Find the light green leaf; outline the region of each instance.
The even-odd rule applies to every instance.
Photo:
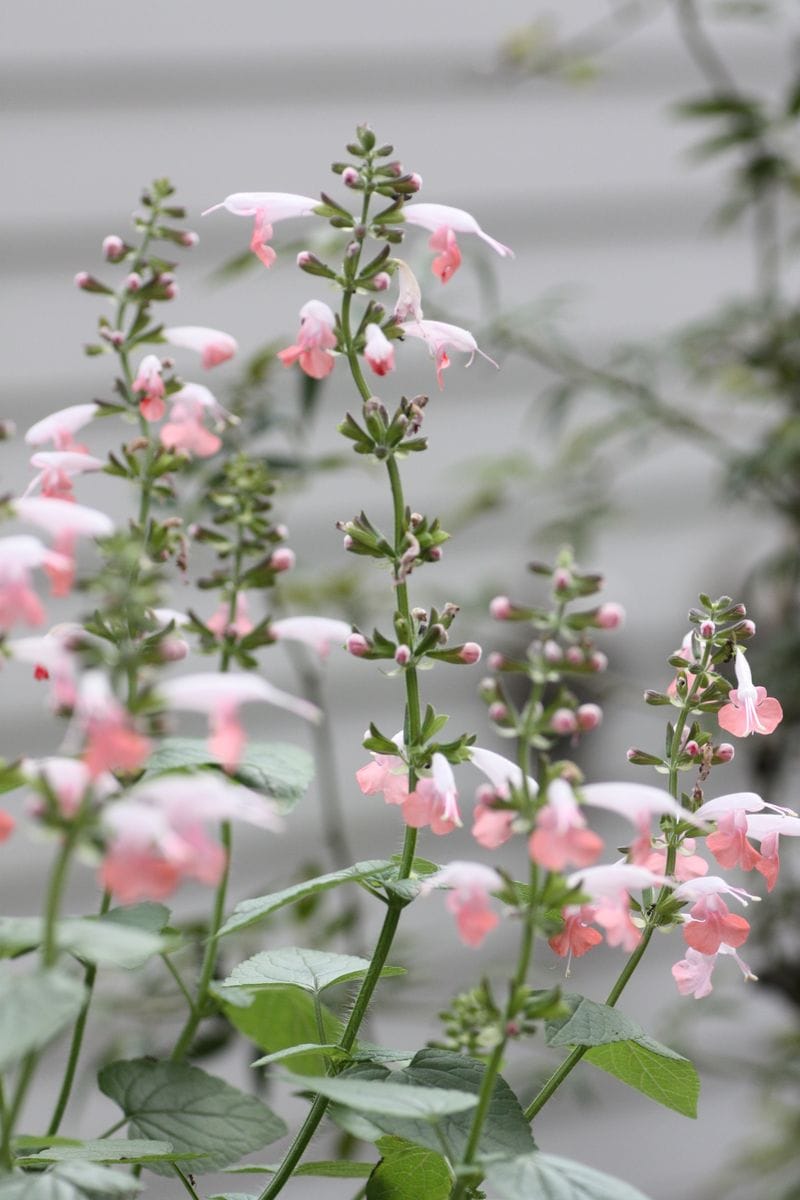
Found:
[[[335,1177],[349,1179],[368,1178],[376,1164],[369,1162],[360,1162],[348,1160],[301,1162],[293,1171],[293,1176]],[[246,1164],[241,1166],[227,1168],[224,1173],[229,1174],[274,1174],[279,1168],[279,1164]]]
[[[293,1080],[300,1088],[316,1092],[349,1108],[370,1113],[371,1117],[384,1116],[434,1122],[449,1114],[474,1108],[478,1097],[467,1092],[415,1086],[390,1080],[338,1076],[334,1077],[312,1077]]]
[[[238,988],[227,991],[216,985],[212,992],[221,1003],[223,1012],[234,1027],[263,1050],[272,1052],[319,1040],[314,998],[307,992],[294,987],[276,987],[253,993]],[[326,1071],[326,1060],[317,1053],[295,1058],[292,1065],[294,1073],[315,1075]],[[323,1003],[321,1007],[324,1034],[327,1042],[334,1043],[340,1039],[344,1026]]]
[[[289,1047],[269,1054],[251,1063],[253,1069],[298,1056],[313,1054],[320,1054],[335,1061],[343,1061],[379,1063],[386,1062],[410,1062],[413,1057],[412,1052],[394,1050],[369,1043],[358,1043],[354,1051],[347,1051],[337,1044],[306,1043]]]
[[[244,900],[237,904],[232,915],[219,931],[220,937],[250,926],[283,907],[320,892],[348,882],[381,875],[391,870],[392,864],[385,860],[372,860],[358,863],[351,867],[316,877],[269,895]]]
[[[423,1197],[427,1200],[447,1200],[451,1192],[453,1180],[446,1161],[440,1154],[394,1137],[385,1137],[380,1140],[379,1148],[383,1156],[371,1174],[366,1190],[366,1200],[418,1200]]]
[[[696,1118],[700,1084],[700,1079],[694,1066],[689,1060],[651,1039],[643,1038],[638,1040],[628,1040],[592,1047],[585,1055],[586,1060],[663,1105],[689,1117]]]
[[[142,1190],[142,1184],[129,1173],[122,1173],[98,1164],[84,1162],[58,1163],[52,1170],[42,1174],[8,1175],[0,1177],[0,1200],[129,1200]]]
[[[105,921],[125,926],[130,926],[153,933],[161,933],[169,923],[171,914],[169,908],[162,904],[150,901],[146,901],[124,906],[119,906],[109,910],[101,919]]]
[[[564,994],[561,999],[571,1010],[570,1015],[547,1021],[545,1025],[545,1040],[549,1046],[595,1046],[644,1037],[644,1031],[638,1023],[626,1017],[616,1009],[575,994]]]
[[[85,993],[84,985],[64,973],[53,970],[21,975],[4,970],[0,972],[0,1072],[47,1043],[76,1018],[83,1004]]]
[[[232,1163],[284,1135],[286,1131],[285,1123],[256,1097],[244,1093],[196,1067],[170,1062],[141,1059],[113,1063],[100,1071],[98,1080],[101,1091],[117,1103],[129,1119],[131,1136],[169,1141],[175,1152],[197,1155],[185,1164],[190,1173],[204,1173]],[[150,1168],[167,1175],[170,1169],[153,1164]]]
[[[81,1161],[103,1163],[127,1162],[178,1161],[186,1158],[187,1154],[175,1154],[172,1143],[142,1139],[107,1138],[85,1141],[70,1145],[55,1145],[16,1160],[16,1165],[31,1165],[53,1162]]]
[[[304,795],[314,774],[313,758],[304,748],[286,743],[268,743],[248,742],[244,755],[234,776],[241,783],[276,800],[281,810],[287,812]],[[203,768],[220,769],[219,764],[210,756],[207,744],[202,738],[170,737],[162,740],[150,758],[143,778],[148,779],[168,772]]]
[[[253,991],[271,987],[291,985],[313,993],[319,993],[336,984],[362,978],[370,968],[370,961],[354,956],[294,947],[287,947],[257,954],[236,967],[222,985],[223,992],[234,988],[246,988]],[[392,976],[406,973],[404,968],[384,967],[381,976]]]
[[[93,964],[129,969],[139,967],[150,958],[171,946],[171,942],[158,934],[135,926],[122,924],[102,918],[67,918],[56,923],[54,929],[55,942],[58,948]],[[36,947],[41,943],[44,928],[43,921],[37,917],[25,918],[0,918],[0,956],[14,954],[21,950]]]
[[[647,1200],[643,1193],[623,1181],[573,1161],[550,1155],[534,1153],[505,1162],[499,1162],[488,1167],[486,1175],[486,1187],[493,1200],[588,1200]]]

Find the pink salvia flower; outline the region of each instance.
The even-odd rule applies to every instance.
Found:
[[[278,640],[300,642],[312,649],[323,659],[328,657],[332,645],[344,646],[352,633],[352,625],[340,620],[316,616],[295,616],[272,622],[269,629],[270,634]]]
[[[55,626],[44,636],[13,639],[7,642],[5,647],[12,660],[34,664],[34,678],[50,680],[51,685],[51,702],[56,710],[74,707],[77,697],[77,658],[70,645],[76,634],[86,636],[81,626],[69,623]]]
[[[250,245],[252,251],[268,269],[275,260],[277,254],[268,243],[272,236],[274,223],[281,220],[312,215],[319,202],[315,199],[294,194],[267,192],[246,192],[230,194],[224,201],[205,210],[203,216],[223,208],[234,215],[254,217],[254,225]]]
[[[373,322],[367,326],[364,356],[368,364],[374,373],[380,376],[386,375],[395,368],[394,346],[377,323]]]
[[[75,550],[77,539],[82,536],[93,537],[104,537],[113,532],[114,526],[110,517],[98,510],[64,499],[44,497],[24,497],[12,502],[12,507],[17,516],[24,521],[38,526],[53,536],[55,557],[47,561],[43,565],[50,581],[52,594],[57,597],[69,595],[75,574]]]
[[[751,671],[744,652],[737,646],[734,666],[738,686],[729,693],[729,702],[719,710],[718,721],[721,728],[737,737],[743,737],[755,733],[767,735],[772,733],[783,718],[782,707],[776,699],[768,696],[765,688],[753,685]]]
[[[408,767],[401,757],[372,753],[372,762],[359,769],[356,773],[356,779],[363,795],[383,794],[385,803],[393,805],[403,805],[409,797],[408,778]]]
[[[740,888],[734,887],[718,876],[708,876],[681,883],[672,894],[676,900],[688,901],[693,905],[684,919],[683,936],[688,945],[704,954],[716,954],[722,942],[737,949],[747,939],[751,926],[744,918],[730,912],[722,896],[730,895],[746,907],[748,900],[760,899]]]
[[[457,802],[458,795],[452,769],[447,759],[441,753],[434,753],[431,760],[432,778],[423,778],[418,781],[415,790],[409,794],[402,804],[403,817],[407,825],[416,828],[429,826],[434,834],[442,836],[451,832],[462,824]]]
[[[421,290],[417,280],[407,263],[396,257],[393,261],[396,267],[396,272],[398,280],[398,297],[393,314],[394,321],[399,323],[411,320],[416,322],[421,320],[423,316],[421,304]]]
[[[240,705],[257,701],[269,703],[288,710],[312,722],[318,722],[321,717],[319,709],[310,703],[282,691],[253,673],[239,675],[227,674],[202,673],[182,677],[159,684],[159,694],[168,708],[205,713],[209,716],[211,731],[209,750],[228,772],[235,770],[241,758],[246,738],[238,716]]]
[[[760,843],[760,857],[755,868],[764,876],[769,892],[773,889],[777,880],[780,866],[779,853],[779,836],[800,836],[800,818],[794,815],[755,814],[747,817],[747,835]]]
[[[74,499],[72,480],[79,474],[103,470],[105,466],[104,461],[89,454],[73,450],[57,450],[55,451],[39,451],[31,456],[31,465],[40,472],[31,482],[25,492],[25,498],[40,486],[42,496],[48,498],[70,500]]]
[[[78,759],[60,756],[51,756],[36,760],[24,759],[20,767],[22,773],[30,783],[43,781],[56,800],[61,814],[68,818],[73,817],[78,811],[89,789],[96,799],[104,799],[119,788],[116,779],[108,773],[93,777],[86,763]],[[36,816],[41,806],[41,799],[36,795],[27,805]]]
[[[163,367],[161,361],[156,355],[151,354],[144,357],[139,364],[136,376],[132,385],[133,392],[142,393],[139,402],[139,409],[143,418],[149,422],[159,421],[163,416],[166,408],[164,400],[165,388],[162,376]]]
[[[310,300],[300,310],[301,323],[296,342],[278,353],[277,357],[287,367],[298,361],[301,369],[312,378],[323,379],[333,370],[335,359],[331,351],[335,349],[337,342],[335,331],[335,317],[329,306],[323,302],[316,300]]]
[[[86,403],[67,407],[49,415],[30,427],[25,434],[25,443],[35,446],[41,446],[51,442],[57,450],[70,450],[80,452],[84,451],[84,447],[75,442],[74,434],[90,422],[98,412],[100,406],[95,403]]]
[[[77,704],[77,714],[84,731],[86,743],[82,757],[90,776],[94,778],[115,771],[130,773],[137,771],[146,763],[152,749],[150,741],[135,730],[130,716],[114,696],[107,678],[99,670],[85,672],[80,682]]]
[[[511,788],[521,790],[525,779],[521,770],[517,764],[496,752],[474,746],[467,749],[469,758],[473,765],[486,776],[496,793],[505,799],[509,799]],[[528,795],[535,796],[538,791],[538,785],[529,775],[526,780]]]
[[[0,632],[4,633],[20,622],[35,627],[44,623],[45,613],[42,603],[31,586],[31,570],[40,567],[57,574],[68,571],[70,563],[62,554],[47,549],[39,539],[28,535],[18,535],[0,539]]]
[[[240,593],[236,596],[235,615],[232,620],[230,612],[230,605],[227,601],[223,601],[215,612],[204,624],[219,638],[227,635],[239,638],[246,636],[253,630],[254,625],[249,615],[249,609],[246,594]]]
[[[716,953],[707,955],[691,948],[687,950],[686,957],[672,966],[671,973],[681,995],[691,995],[697,999],[703,998],[712,992],[711,976],[719,954],[732,957],[741,970],[746,981],[755,981],[757,978],[746,963],[741,959],[734,947],[722,943]]]
[[[195,326],[171,327],[162,330],[162,335],[167,343],[176,347],[190,349],[200,354],[202,367],[207,370],[232,358],[238,350],[238,343],[232,336],[224,332],[210,328]]]
[[[548,786],[547,803],[537,813],[535,828],[529,839],[528,848],[532,861],[552,871],[563,871],[566,866],[587,867],[595,861],[603,849],[602,839],[594,832],[586,828],[586,822],[570,785],[564,779],[556,779]]]
[[[480,946],[487,934],[499,924],[499,917],[492,909],[489,902],[491,893],[500,889],[503,882],[499,874],[491,868],[479,863],[460,861],[453,861],[426,879],[422,887],[422,894],[428,894],[435,888],[452,888],[445,900],[446,909],[456,918],[460,939],[467,945],[474,948]]]
[[[170,396],[171,407],[168,421],[159,431],[160,442],[169,449],[183,451],[190,455],[204,458],[214,455],[221,447],[221,439],[205,427],[204,420],[209,417],[221,423],[229,414],[218,402],[211,391],[202,384],[188,383]]]
[[[477,801],[473,813],[472,835],[479,844],[487,849],[495,849],[509,840],[513,835],[513,824],[516,815],[513,810],[495,807],[495,799],[505,799],[487,785],[483,785],[476,794]]]
[[[658,886],[666,882],[665,877],[637,864],[617,863],[584,868],[566,877],[569,888],[578,887],[589,896],[594,914],[593,920],[605,930],[607,943],[612,946],[619,945],[629,951],[635,948],[641,937],[641,933],[631,921],[628,892]]]
[[[447,351],[448,347],[469,354],[469,359],[465,366],[470,367],[476,353],[480,355],[497,368],[498,364],[479,348],[474,337],[469,331],[457,326],[443,322],[423,319],[401,322],[400,327],[405,335],[417,338],[425,342],[435,360],[437,380],[440,390],[444,387],[442,372],[449,367],[450,361]]]
[[[603,936],[599,931],[591,927],[591,923],[594,919],[594,908],[590,905],[570,906],[563,911],[564,927],[561,932],[549,939],[548,943],[555,953],[561,957],[580,957],[602,942]]]
[[[475,234],[488,244],[502,257],[514,257],[511,250],[485,233],[472,215],[461,209],[434,203],[409,203],[404,210],[406,223],[418,225],[431,231],[433,235],[428,246],[439,253],[433,264],[433,273],[446,283],[460,266],[461,256],[455,233]]]
[[[666,792],[650,785],[627,782],[592,783],[582,788],[582,798],[587,805],[613,812],[627,819],[636,827],[638,835],[630,849],[631,861],[636,864],[648,866],[652,850],[651,827],[651,817],[668,814],[678,819],[695,820]]]
[[[0,843],[5,841],[12,835],[16,823],[14,818],[6,809],[0,808]]]
[[[706,875],[709,869],[708,863],[699,855],[695,853],[696,840],[692,838],[684,838],[677,851],[675,863],[674,874],[677,881],[684,882]],[[663,873],[665,869],[668,855],[666,844],[661,838],[647,857],[641,859],[640,864],[657,873]]]
[[[774,823],[798,817],[793,811],[765,803],[759,795],[749,792],[730,794],[707,801],[696,811],[696,817],[717,822],[717,829],[705,839],[707,846],[719,864],[727,869],[738,866],[745,870],[757,869],[767,880],[768,890],[772,890],[776,881],[779,865],[777,854],[777,843],[767,842],[768,855],[760,854],[747,840],[751,833],[749,814],[761,812],[765,808],[772,809],[777,817],[767,817],[765,829],[771,829]]]

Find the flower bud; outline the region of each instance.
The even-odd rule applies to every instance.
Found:
[[[411,610],[411,615],[414,620],[419,623],[427,623],[428,617],[427,610],[421,607],[416,607]]]
[[[506,660],[503,654],[494,650],[488,657],[487,662],[490,670],[497,671],[502,670]]]
[[[551,716],[550,721],[550,727],[552,731],[560,735],[567,735],[576,732],[578,728],[578,724],[575,713],[570,709],[562,707],[555,710]]]
[[[482,654],[482,649],[477,643],[469,642],[463,645],[459,653],[459,657],[464,664],[469,665],[474,665],[480,661]]]
[[[708,619],[700,623],[699,629],[700,635],[705,639],[709,639],[713,637],[716,631],[716,625],[712,620]]]
[[[408,645],[402,644],[395,649],[394,659],[397,664],[401,666],[405,666],[410,662],[412,655],[411,649]]]
[[[199,236],[197,232],[187,230],[182,233],[179,240],[181,245],[188,248],[194,248],[199,242]]]
[[[160,660],[163,662],[174,662],[181,661],[189,655],[190,648],[187,642],[183,638],[169,636],[162,639],[158,646]]]
[[[102,248],[103,255],[107,261],[116,262],[122,258],[125,252],[125,244],[122,238],[116,235],[109,235],[103,239]]]
[[[616,629],[622,626],[625,620],[625,610],[620,604],[613,602],[609,602],[600,605],[596,612],[595,619],[597,627],[608,630]]]
[[[572,666],[582,666],[585,662],[585,657],[581,648],[577,646],[569,646],[565,652],[565,660]]]
[[[606,655],[600,651],[591,651],[591,653],[588,658],[588,664],[591,670],[597,673],[600,673],[606,670],[608,666],[608,659]]]
[[[172,300],[176,298],[179,293],[179,287],[177,283],[171,281],[164,286],[164,297],[168,300]]]
[[[488,713],[490,719],[495,722],[502,723],[508,720],[509,714],[507,706],[500,701],[496,701],[489,706]]]
[[[346,534],[343,540],[343,547],[345,551],[351,551],[355,545],[354,540],[350,534]]]
[[[11,420],[5,419],[0,421],[0,441],[11,440],[16,434],[16,424]]]
[[[753,637],[756,632],[756,627],[754,621],[749,620],[744,620],[737,624],[733,631],[738,639],[745,639]]]
[[[84,290],[91,290],[92,278],[89,273],[85,271],[80,271],[74,277],[74,285]]]
[[[423,181],[421,175],[416,172],[412,172],[410,176],[410,181],[414,186],[412,191],[417,192],[421,190],[423,185]]]
[[[684,751],[689,757],[694,758],[698,757],[700,753],[700,747],[697,741],[696,742],[694,739],[687,741],[684,747]]]
[[[353,633],[348,638],[346,642],[346,648],[349,653],[356,657],[362,657],[369,653],[371,649],[370,643],[361,633]]]
[[[733,745],[729,743],[721,743],[716,747],[715,756],[721,763],[727,763],[733,760],[735,753],[735,749]]]
[[[542,655],[544,659],[548,664],[553,665],[560,663],[563,657],[561,648],[555,640],[549,638],[544,644],[542,651]]]
[[[569,591],[573,584],[573,578],[571,573],[566,568],[560,567],[553,572],[552,581],[554,591],[559,594]]]
[[[141,276],[135,272],[131,272],[126,278],[123,285],[126,291],[133,294],[137,293],[141,289],[143,281]]]
[[[432,562],[437,562],[441,560],[443,556],[443,549],[439,546],[432,546],[427,553],[428,560]]]
[[[478,692],[483,700],[489,702],[493,701],[498,697],[499,693],[498,685],[493,678],[487,676],[483,678],[478,686]]]
[[[372,285],[375,291],[383,291],[388,289],[391,283],[391,276],[386,272],[379,272],[372,278]]]
[[[603,714],[600,706],[593,703],[587,703],[579,706],[576,711],[576,715],[579,729],[585,732],[591,731],[599,726],[602,720]]]
[[[489,611],[492,617],[497,620],[507,620],[511,616],[512,608],[512,604],[508,597],[500,595],[493,598],[490,603],[489,607]]]
[[[287,547],[279,547],[272,553],[269,563],[271,569],[277,572],[281,572],[291,570],[294,566],[296,561],[296,557],[293,551]]]
[[[341,174],[342,181],[347,187],[354,188],[358,183],[360,178],[358,170],[352,166],[347,166]]]

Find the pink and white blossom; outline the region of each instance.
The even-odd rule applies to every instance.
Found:
[[[86,762],[79,759],[61,756],[50,756],[40,759],[24,759],[20,765],[21,774],[32,784],[42,781],[57,803],[61,814],[67,818],[73,817],[78,811],[90,789],[94,799],[102,799],[112,794],[118,787],[116,779],[109,773],[93,776]],[[27,804],[30,810],[37,813],[41,805],[40,797],[35,797]]]
[[[718,721],[721,728],[737,737],[743,737],[755,733],[766,735],[771,734],[783,718],[782,708],[778,700],[768,696],[765,688],[753,685],[750,667],[744,652],[737,646],[734,665],[737,683],[737,688],[731,690],[728,702],[718,711]]]
[[[408,775],[408,766],[400,756],[386,755],[372,753],[372,762],[359,769],[356,773],[356,780],[363,795],[383,794],[385,803],[393,805],[403,805],[409,796]],[[402,744],[402,734],[396,740],[399,748]]]
[[[352,634],[352,627],[349,623],[336,619],[318,616],[295,616],[272,621],[269,630],[270,634],[278,640],[301,642],[313,650],[323,659],[328,657],[332,645],[344,646]]]
[[[569,906],[563,911],[564,927],[560,932],[549,939],[548,943],[557,955],[569,958],[580,957],[602,942],[603,936],[597,929],[591,928],[595,917],[595,911],[592,905]]]
[[[421,289],[416,278],[408,264],[399,258],[394,258],[398,283],[398,297],[393,314],[394,322],[419,321],[423,318],[423,312],[421,304]]]
[[[74,434],[93,420],[101,407],[95,403],[85,403],[66,407],[51,414],[31,426],[25,434],[25,443],[35,446],[41,446],[51,442],[57,450],[68,450],[83,452],[85,448],[75,443]]]
[[[33,627],[43,625],[45,618],[45,611],[40,599],[32,587],[31,574],[34,569],[41,567],[57,577],[70,570],[70,561],[62,554],[48,549],[38,538],[26,535],[18,535],[0,539],[0,632],[6,633],[18,622]]]
[[[247,636],[255,627],[249,615],[249,607],[246,595],[239,592],[236,597],[235,612],[232,618],[230,610],[230,603],[224,599],[212,616],[205,621],[205,626],[220,639],[226,635],[240,638]]]
[[[77,698],[76,715],[85,735],[85,745],[82,757],[90,776],[94,779],[108,772],[120,771],[126,773],[136,772],[145,764],[152,750],[151,742],[135,729],[132,718],[115,697],[108,678],[99,670],[91,670],[84,673],[80,680]]]
[[[223,208],[234,215],[254,217],[254,225],[250,245],[251,250],[268,269],[276,259],[276,253],[268,243],[273,235],[273,225],[281,220],[312,215],[320,201],[301,195],[271,192],[243,192],[229,195],[224,201],[205,210],[203,216]]]
[[[203,458],[212,456],[220,449],[222,442],[218,436],[207,429],[204,422],[208,418],[216,421],[220,426],[229,415],[210,390],[202,384],[188,383],[169,397],[171,406],[168,420],[159,431],[160,442],[169,449],[183,452]]]
[[[755,868],[764,876],[769,892],[775,886],[780,868],[779,851],[779,842],[780,836],[800,837],[800,819],[795,815],[765,814],[747,815],[747,836],[760,843],[760,859]]]
[[[82,627],[71,622],[52,627],[44,636],[12,639],[6,642],[5,649],[12,660],[34,664],[34,677],[41,680],[49,680],[51,684],[51,702],[56,710],[74,707],[77,697],[78,663],[72,644],[76,635],[87,637]]]
[[[322,301],[310,300],[300,310],[301,323],[296,342],[278,353],[277,357],[287,367],[298,361],[301,369],[312,378],[323,379],[333,370],[335,358],[332,352],[336,347],[335,317],[330,307]]]
[[[372,371],[379,376],[385,375],[395,369],[395,357],[393,344],[386,336],[379,324],[372,322],[367,326],[365,336],[366,342],[364,356]]]
[[[495,791],[506,799],[510,797],[511,789],[521,791],[526,784],[529,796],[535,796],[538,791],[538,785],[532,777],[524,775],[518,764],[496,752],[476,746],[468,747],[469,760],[488,779]]]
[[[441,753],[434,753],[431,762],[432,776],[419,779],[415,788],[402,803],[402,813],[406,824],[414,828],[429,827],[435,835],[446,835],[462,824],[458,806],[458,794],[452,769],[448,760]]]
[[[650,785],[628,782],[610,782],[585,785],[581,790],[582,798],[587,805],[616,813],[631,822],[637,830],[638,835],[631,848],[631,859],[634,864],[647,865],[652,849],[650,825],[653,817],[667,814],[675,818],[697,822],[696,818],[683,809],[666,791]]]
[[[513,835],[513,826],[517,814],[512,809],[500,807],[497,802],[504,799],[488,785],[481,785],[476,794],[476,802],[473,813],[472,835],[479,844],[487,849],[495,849],[509,840]]]
[[[238,344],[235,338],[225,332],[205,327],[196,326],[168,327],[162,330],[162,335],[168,344],[181,348],[187,348],[201,355],[201,366],[205,369],[209,369],[232,358],[238,352]]]
[[[551,871],[563,871],[566,866],[586,867],[592,865],[603,850],[603,841],[598,835],[586,827],[586,820],[577,801],[573,790],[566,780],[558,778],[549,783],[545,804],[537,813],[534,829],[528,841],[529,854],[533,862]]]
[[[567,877],[567,884],[570,888],[577,887],[589,897],[593,913],[593,920],[605,930],[606,940],[610,946],[620,945],[627,951],[634,949],[641,938],[641,933],[631,919],[628,893],[659,886],[667,882],[665,877],[641,866],[622,862],[597,866],[591,866],[573,873]]]
[[[484,232],[474,217],[466,211],[450,206],[432,203],[410,203],[403,208],[406,222],[432,231],[428,246],[439,253],[432,266],[433,272],[446,284],[461,264],[461,255],[455,233],[474,234],[483,240],[502,257],[513,257],[513,251]]]
[[[421,890],[424,895],[437,888],[451,888],[445,900],[448,911],[455,917],[461,940],[470,947],[478,947],[488,933],[498,925],[500,918],[490,905],[490,894],[500,889],[504,883],[497,871],[480,863],[461,861],[453,861],[425,879]]]
[[[77,475],[103,470],[105,466],[104,461],[84,452],[72,450],[56,450],[52,451],[39,451],[33,454],[30,461],[32,466],[39,472],[30,483],[24,494],[24,499],[39,487],[44,498],[70,500],[74,498],[72,481]]]
[[[690,902],[692,906],[684,917],[683,936],[688,945],[703,954],[716,954],[721,943],[737,948],[747,939],[750,929],[749,922],[737,914],[731,913],[722,897],[729,894],[741,904],[746,906],[749,900],[759,900],[757,896],[729,884],[719,876],[707,876],[682,883],[672,893],[676,900]]]
[[[133,392],[141,394],[139,398],[139,409],[142,416],[147,422],[154,422],[159,420],[163,417],[165,410],[165,385],[162,377],[163,367],[161,360],[156,355],[150,354],[144,357],[139,364],[132,386]]]
[[[431,356],[435,359],[437,380],[440,390],[444,387],[442,372],[450,366],[450,361],[447,351],[448,347],[470,355],[469,359],[465,366],[470,367],[476,353],[480,355],[499,370],[498,364],[479,348],[474,337],[468,330],[445,322],[420,319],[400,322],[400,327],[404,334],[422,340],[428,346]]]
[[[691,995],[696,999],[704,998],[712,992],[711,976],[719,954],[732,957],[742,972],[745,981],[755,981],[757,977],[740,957],[734,947],[721,943],[717,952],[710,954],[704,954],[695,949],[689,948],[684,959],[673,965],[671,973],[676,983],[678,991],[682,996]]]

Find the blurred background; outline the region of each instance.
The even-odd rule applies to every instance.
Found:
[[[275,268],[229,265],[246,250],[250,224],[222,212],[198,215],[233,191],[270,190],[311,194],[340,188],[328,168],[364,120],[425,180],[421,199],[464,207],[517,255],[508,263],[462,238],[465,265],[444,293],[430,273],[424,235],[412,232],[402,250],[423,281],[426,314],[466,325],[501,368],[453,361],[441,396],[422,346],[406,346],[382,396],[434,391],[425,418],[432,451],[404,467],[408,501],[456,534],[440,567],[411,578],[412,603],[461,603],[460,634],[491,648],[513,644],[484,614],[492,594],[537,595],[524,565],[569,539],[629,613],[624,631],[605,640],[612,667],[593,696],[606,706],[605,727],[577,752],[592,779],[632,778],[625,748],[662,743],[661,715],[640,702],[644,687],[663,688],[698,590],[744,597],[759,627],[758,676],[785,705],[785,734],[768,745],[742,745],[717,790],[754,787],[778,803],[795,804],[800,514],[800,318],[796,303],[800,19],[794,3],[515,1],[467,10],[462,3],[264,5],[255,0],[64,4],[30,0],[3,14],[0,77],[5,113],[0,245],[5,368],[0,414],[23,430],[55,408],[110,395],[108,361],[83,357],[103,301],[73,288],[76,271],[101,271],[101,238],[126,232],[143,183],[169,174],[201,240],[184,258],[168,323],[210,325],[235,334],[242,352],[208,381],[223,404],[245,397],[265,453],[287,468],[275,511],[289,526],[299,566],[285,593],[287,611],[327,611],[368,623],[388,612],[390,581],[368,562],[344,557],[334,523],[363,509],[380,521],[389,509],[384,478],[343,449],[335,426],[354,401],[343,369],[312,393],[262,351],[293,340],[300,305],[327,286],[292,269],[295,252],[308,245],[310,223],[277,226]],[[539,1145],[625,1177],[651,1197],[800,1197],[796,1142],[800,969],[791,847],[786,849],[783,885],[747,949],[763,983],[750,987],[719,969],[713,996],[701,1003],[677,998],[669,972],[678,940],[657,944],[622,1003],[657,1036],[695,1056],[704,1079],[698,1122],[677,1117],[587,1068],[574,1076],[536,1124]],[[437,1009],[484,970],[502,982],[509,927],[477,954],[460,947],[436,897],[412,907],[393,960],[415,965],[376,1019],[376,1040],[414,1048],[438,1033]],[[361,736],[370,716],[391,733],[402,723],[401,688],[374,667],[338,656],[326,671],[336,775],[353,862],[399,846],[397,814],[354,789]],[[238,895],[279,888],[313,864],[325,870],[326,776],[294,815],[282,844],[240,853]],[[0,755],[51,752],[61,736],[32,683],[5,670]],[[442,669],[423,677],[425,696],[486,745],[502,750],[474,692],[481,673]],[[17,840],[1,861],[4,912],[35,912],[34,869],[50,848]],[[610,950],[577,962],[569,985],[600,999],[621,964]],[[508,1070],[511,1082],[527,1099],[552,1065],[546,1050],[531,1048]],[[14,442],[0,446],[0,490],[17,495],[30,477],[26,457]],[[298,690],[297,663],[273,650],[265,670],[277,684]],[[471,857],[466,833],[443,846],[428,834],[421,849],[431,857]],[[780,1181],[737,1165],[753,1149],[786,1166]],[[119,485],[109,480],[85,500],[124,513]],[[90,870],[74,877],[73,909],[95,903]],[[307,733],[271,716],[266,736],[298,741]],[[187,887],[175,902],[184,917],[200,911],[204,897]],[[80,1121],[86,1135],[112,1119],[88,1106]],[[543,983],[561,980],[564,964],[542,956]],[[276,945],[309,936],[282,924],[273,931]],[[189,591],[176,593],[175,608],[203,603]],[[125,992],[120,980],[105,999],[110,1011]]]

